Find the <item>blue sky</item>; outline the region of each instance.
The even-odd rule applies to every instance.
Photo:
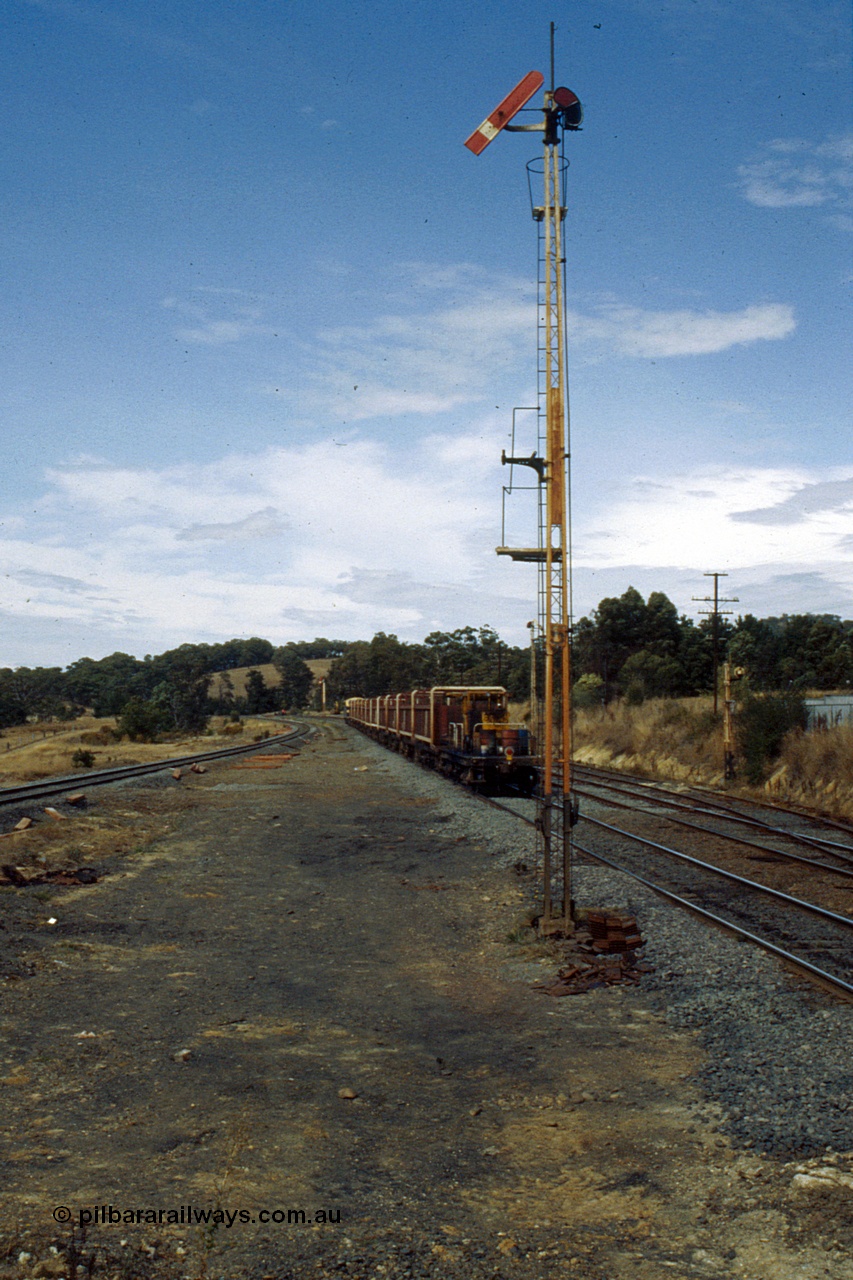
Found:
[[[4,93],[0,414],[0,665],[65,664],[84,654],[153,653],[175,644],[257,634],[273,640],[368,637],[380,629],[418,640],[433,629],[488,623],[521,644],[534,611],[535,571],[496,557],[511,410],[536,396],[536,228],[530,217],[525,165],[541,148],[531,136],[503,134],[477,159],[462,141],[527,70],[549,71],[548,22],[557,23],[557,77],[583,100],[585,129],[569,139],[567,244],[576,614],[629,586],[664,590],[687,613],[716,568],[745,613],[832,611],[853,618],[853,458],[850,445],[853,126],[850,7],[839,0],[584,0],[569,5],[419,4],[242,0],[7,0],[1,20]],[[520,542],[534,534],[520,505],[513,514]]]

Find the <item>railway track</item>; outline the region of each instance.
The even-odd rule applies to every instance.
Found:
[[[763,948],[810,977],[847,996],[853,995],[853,974],[849,961],[853,929],[850,906],[853,901],[853,846],[787,826],[793,815],[780,810],[777,824],[750,815],[746,802],[740,812],[701,795],[686,801],[676,792],[639,783],[576,769],[577,792],[586,802],[582,807],[575,853],[628,875],[675,904]],[[506,804],[480,797],[532,825],[531,806],[519,800]],[[628,812],[617,825],[590,811],[598,806]],[[763,836],[760,841],[743,835],[744,826]],[[761,863],[763,877],[757,880],[754,863]],[[796,853],[796,845],[808,847],[809,855]]]
[[[304,742],[314,730],[307,723],[298,723],[286,733],[274,735],[252,743],[168,758],[160,761],[88,771],[84,776],[79,773],[51,778],[32,783],[0,788],[0,807],[48,798],[59,797],[70,792],[79,791],[82,785],[88,788],[105,785],[204,762],[250,754],[259,751],[265,751],[274,746],[297,746]]]

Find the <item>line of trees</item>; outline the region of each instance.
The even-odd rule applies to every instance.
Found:
[[[216,645],[185,644],[159,655],[138,659],[121,651],[100,659],[82,658],[67,667],[0,669],[0,728],[25,723],[29,718],[69,720],[89,709],[98,717],[118,716],[123,731],[133,738],[149,738],[159,733],[202,731],[212,714],[249,713],[305,706],[314,680],[304,656],[336,657],[343,651],[342,643],[323,639],[275,648],[269,641],[255,637]],[[249,666],[245,695],[237,695],[227,673],[233,669]],[[278,669],[281,684],[268,687],[257,667],[272,662]],[[211,697],[212,676],[224,672],[217,693]]]
[[[506,645],[490,626],[468,627],[449,632],[432,631],[421,643],[402,642],[394,635],[378,632],[369,642],[360,641],[349,644],[345,653],[332,663],[327,679],[328,696],[338,701],[355,696],[368,697],[437,685],[504,685],[513,697],[524,698],[528,694],[530,662],[528,650]]]
[[[655,696],[686,696],[712,690],[714,658],[712,620],[704,617],[698,624],[679,612],[663,592],[652,592],[646,600],[631,586],[621,596],[604,598],[592,614],[579,620],[574,629],[573,664],[580,701],[608,701],[619,694],[636,701]],[[718,618],[718,658],[745,668],[753,691],[789,691],[841,689],[853,686],[853,622],[834,615],[783,615],[760,620],[749,613],[733,622],[722,616]]]
[[[326,683],[328,702],[440,684],[503,684],[515,699],[525,699],[529,693],[530,649],[506,645],[491,626],[469,627],[429,633],[422,643],[409,643],[380,631],[369,641],[342,641],[323,638],[277,647],[258,636],[215,644],[187,644],[141,660],[120,651],[101,659],[81,658],[64,670],[59,667],[0,669],[0,729],[34,718],[70,719],[88,709],[98,716],[120,716],[124,730],[134,736],[201,730],[212,714],[251,713],[306,706],[314,680],[305,660],[332,659]],[[631,586],[621,596],[605,598],[574,626],[573,661],[576,700],[583,705],[623,696],[632,701],[710,692],[714,661],[711,619],[697,623],[679,612],[663,592],[652,592],[647,599]],[[784,615],[762,619],[747,614],[733,623],[723,616],[718,621],[718,656],[748,670],[750,689],[759,692],[853,688],[853,622],[834,615]],[[248,666],[245,694],[237,694],[227,672]],[[280,684],[268,687],[258,667],[272,662],[278,669]],[[211,690],[213,674],[221,673],[213,696]]]

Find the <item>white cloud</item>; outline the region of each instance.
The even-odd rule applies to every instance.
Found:
[[[625,355],[650,358],[719,353],[734,346],[785,338],[797,328],[792,308],[786,304],[750,305],[738,311],[728,312],[687,310],[653,311],[612,303],[602,305],[592,317],[576,315],[572,317],[572,338],[579,343],[591,339],[603,341]]]
[[[535,360],[536,306],[530,283],[507,280],[487,282],[483,273],[460,270],[432,274],[412,268],[400,272],[403,283],[410,286],[406,303],[396,311],[388,311],[369,323],[328,328],[318,334],[312,351],[317,362],[310,388],[302,387],[301,404],[350,423],[401,414],[428,415],[448,412],[492,394],[498,370],[515,367],[520,349],[530,354],[530,364]]]
[[[240,520],[228,523],[196,524],[175,534],[177,541],[241,541],[280,536],[288,527],[287,522],[281,519],[276,508],[268,506],[262,510],[251,514]]]
[[[832,563],[843,580],[853,582],[853,557],[843,552],[843,540],[850,526],[851,483],[844,473],[817,476],[802,469],[717,467],[674,474],[647,482],[643,476],[619,485],[601,510],[580,519],[575,532],[575,549],[578,562],[603,567],[631,563],[729,568],[762,565],[815,567]]]
[[[853,478],[847,478],[798,485],[786,497],[772,505],[749,510],[733,512],[731,518],[744,523],[782,525],[802,524],[810,515],[849,514],[853,508]]]
[[[235,320],[220,320],[218,321],[208,321],[203,325],[192,328],[180,328],[176,330],[176,337],[183,342],[210,345],[218,345],[240,341],[245,338],[256,336],[270,336],[273,330],[268,326],[261,326],[251,322]]]
[[[853,134],[835,137],[817,145],[801,138],[777,139],[768,143],[750,161],[738,167],[741,191],[745,199],[754,205],[767,208],[794,208],[829,206],[834,210],[833,222],[844,223],[845,216],[837,211],[848,206],[853,182]]]
[[[420,639],[430,628],[496,619],[520,598],[519,610],[529,611],[522,579],[497,587],[496,541],[500,466],[491,443],[500,429],[493,421],[466,437],[428,437],[408,452],[353,438],[344,450],[326,442],[167,468],[68,467],[48,473],[49,490],[26,517],[17,538],[0,539],[0,561],[7,576],[7,638],[39,618],[46,629],[87,628],[95,646],[107,652],[125,632],[141,637],[136,646],[151,653],[184,639],[261,633],[278,642],[303,636],[307,618],[337,619],[336,635],[368,636],[381,627]],[[0,653],[0,664],[25,660],[24,654]]]
[[[264,322],[264,307],[257,295],[248,294],[238,288],[198,287],[186,300],[171,295],[163,299],[162,306],[194,321],[193,325],[182,325],[174,330],[175,337],[180,341],[204,345],[219,345],[241,341],[248,337],[272,337],[276,331],[274,326]]]
[[[464,435],[429,435],[408,451],[353,437],[345,450],[323,442],[160,469],[69,467],[51,473],[45,497],[19,517],[15,535],[0,529],[0,572],[4,573],[6,609],[0,666],[31,661],[31,638],[38,633],[44,661],[71,661],[83,652],[156,652],[186,640],[220,639],[243,634],[263,634],[277,643],[321,633],[366,638],[380,629],[418,640],[432,630],[488,622],[518,644],[526,641],[526,623],[535,611],[536,570],[497,558],[500,485],[506,477],[495,457],[502,424],[495,415]],[[826,609],[845,612],[853,602],[853,550],[849,533],[853,483],[845,470],[716,467],[642,476],[575,494],[575,601],[577,614],[592,610],[604,594],[620,594],[631,582],[642,590],[664,590],[687,612],[705,569],[727,570],[743,611],[761,611],[775,581],[774,612],[818,609],[822,582]]]

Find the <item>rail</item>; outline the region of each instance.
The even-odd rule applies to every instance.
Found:
[[[294,745],[308,737],[313,731],[310,726],[304,724],[284,734],[275,735],[247,744],[205,752],[199,752],[136,765],[117,766],[107,769],[54,777],[29,784],[0,788],[0,806],[54,796],[60,793],[77,790],[82,786],[93,787],[199,763],[248,754],[254,751],[265,750],[274,745]]]
[[[639,882],[659,896],[756,945],[847,997],[853,995],[853,984],[839,974],[833,973],[801,955],[797,955],[770,939],[690,900],[587,846],[575,842],[574,847],[577,853],[601,863]],[[581,820],[603,829],[610,834],[636,841],[666,855],[739,884],[748,891],[766,894],[779,900],[788,907],[808,912],[845,929],[853,928],[853,920],[767,886],[736,875],[721,868],[589,816],[581,813]],[[531,818],[517,809],[488,797],[478,796],[479,800],[529,825],[535,825]],[[814,864],[834,874],[841,874],[843,869]],[[720,835],[705,828],[698,828],[705,835]],[[613,804],[612,800],[599,799],[598,803]]]

